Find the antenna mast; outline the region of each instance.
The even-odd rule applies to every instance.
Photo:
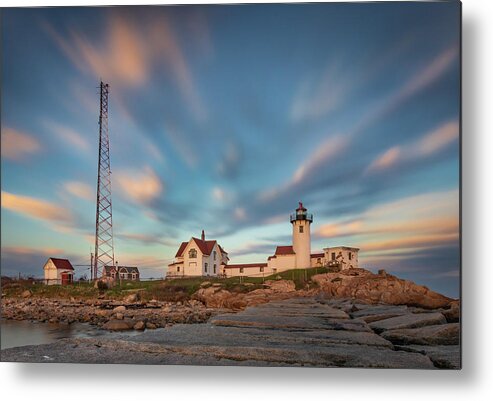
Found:
[[[95,236],[95,253],[93,271],[94,271],[93,278],[96,280],[101,276],[104,266],[114,266],[114,253],[113,236],[112,213],[111,186],[110,152],[109,145],[108,114],[108,103],[109,85],[100,81],[100,89],[99,144],[98,178],[97,187],[96,233]]]

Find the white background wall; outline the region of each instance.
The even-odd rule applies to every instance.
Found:
[[[439,400],[456,401],[491,399],[493,392],[491,384],[493,357],[491,337],[493,330],[491,286],[493,282],[493,270],[486,253],[491,247],[493,219],[493,190],[491,186],[493,137],[491,126],[493,79],[493,5],[491,0],[463,0],[463,41],[463,108],[463,261],[463,337],[464,367],[462,371],[383,370],[283,368],[154,366],[27,364],[0,363],[1,393],[4,399],[59,400],[71,399],[75,401],[101,399],[135,400],[161,398],[169,399],[222,400],[248,401],[255,400],[339,400],[392,401]],[[83,1],[48,1],[2,0],[2,6],[88,4],[100,4],[101,0]],[[117,0],[106,0],[104,4],[131,4],[139,1]],[[153,0],[146,0],[147,4],[165,2]]]

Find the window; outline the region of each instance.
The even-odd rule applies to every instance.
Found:
[[[214,251],[213,254],[213,260],[216,260],[216,251]]]
[[[303,233],[303,227],[301,224],[299,227],[299,233]]]
[[[317,264],[321,264],[321,258],[317,258]]]
[[[352,254],[350,251],[348,255],[349,260],[352,260]]]
[[[277,268],[274,268],[272,269],[274,274],[277,273]]]
[[[177,272],[180,272],[180,266],[177,266]]]
[[[244,271],[244,268],[240,268],[239,271],[241,273],[245,272]]]
[[[193,248],[189,250],[189,258],[197,258],[197,253],[196,249]]]
[[[208,263],[205,263],[205,272],[207,272],[208,267]]]
[[[213,267],[213,273],[216,274],[216,264],[214,264]]]
[[[262,272],[264,272],[264,267],[260,267],[259,271]]]

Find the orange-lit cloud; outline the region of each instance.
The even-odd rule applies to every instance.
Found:
[[[106,37],[96,43],[92,42],[83,33],[72,30],[66,35],[62,35],[46,22],[43,26],[61,50],[73,63],[80,71],[92,75],[95,79],[111,80],[113,85],[121,88],[139,86],[149,81],[151,73],[164,67],[168,69],[184,100],[195,118],[199,121],[206,119],[207,113],[203,102],[199,93],[190,67],[180,46],[175,32],[170,22],[164,18],[149,18],[144,28],[139,28],[133,23],[131,18],[124,17],[123,13],[113,10],[109,15],[107,23],[108,30]]]
[[[63,250],[56,248],[36,248],[17,246],[9,246],[5,247],[2,247],[2,252],[11,253],[21,255],[43,255],[48,257],[50,256],[57,255],[63,253]]]
[[[32,197],[18,195],[3,191],[1,193],[1,207],[6,209],[28,217],[51,222],[68,223],[72,221],[72,216],[70,212],[59,205]]]
[[[418,235],[393,239],[389,239],[369,242],[363,243],[361,246],[362,251],[367,252],[388,250],[409,249],[428,248],[439,245],[443,245],[447,243],[451,243],[453,241],[457,241],[459,237],[459,233],[457,231],[456,233],[429,235]]]
[[[441,126],[437,129],[429,133],[422,138],[417,145],[416,152],[421,155],[425,156],[433,154],[438,152],[459,138],[459,125],[458,121],[451,121]]]
[[[1,154],[2,158],[6,158],[12,160],[19,161],[24,159],[31,155],[38,153],[41,149],[41,145],[37,139],[31,135],[8,127],[6,127],[1,129]]]
[[[390,168],[391,167],[398,163],[399,159],[401,156],[401,151],[400,147],[396,146],[389,149],[375,159],[371,164],[368,169],[368,171],[376,171]]]
[[[459,236],[459,208],[458,204],[459,194],[457,190],[437,192],[408,197],[385,203],[372,207],[351,221],[347,222],[339,222],[323,225],[315,231],[315,236],[326,238],[334,238],[349,237],[350,242],[361,248],[362,253],[373,252],[394,251],[413,248],[431,248],[440,245],[445,245],[457,240]]]
[[[375,173],[391,169],[403,164],[420,160],[438,153],[446,148],[459,138],[459,122],[454,120],[445,123],[423,136],[418,140],[407,145],[395,146],[387,150],[373,161],[366,170],[366,173]]]
[[[63,184],[63,189],[71,195],[82,199],[91,201],[95,200],[95,196],[92,187],[85,183],[76,181],[71,181]]]
[[[136,171],[129,171],[131,170],[115,172],[114,179],[118,190],[123,193],[123,195],[131,199],[138,204],[147,204],[158,197],[162,192],[164,188],[162,182],[151,167],[147,166],[144,169]]]
[[[458,55],[458,50],[455,46],[445,50],[434,58],[432,61],[409,80],[401,90],[398,97],[400,99],[408,98],[427,86],[436,81],[454,62]]]

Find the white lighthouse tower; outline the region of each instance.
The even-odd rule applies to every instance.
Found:
[[[299,207],[297,208],[295,213],[290,215],[290,220],[293,227],[292,242],[293,240],[293,249],[296,255],[295,257],[296,263],[296,268],[309,268],[311,264],[310,254],[311,256],[311,241],[310,226],[313,220],[313,215],[307,213],[307,209],[303,206],[302,202],[299,202]]]

